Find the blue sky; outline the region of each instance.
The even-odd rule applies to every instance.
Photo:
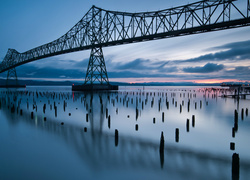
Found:
[[[151,81],[164,82],[178,82],[182,81],[197,82],[245,81],[250,81],[250,27],[239,28],[227,30],[160,40],[103,48],[104,55],[110,81],[131,82],[147,82]],[[69,1],[61,0],[45,0],[41,1],[27,0],[9,0],[7,1],[0,1],[0,20],[1,24],[0,31],[0,61],[4,58],[8,48],[14,48],[19,52],[23,52],[54,40],[65,34],[68,30],[76,24],[93,5],[106,9],[118,11],[133,12],[151,11],[169,8],[197,1],[189,0],[167,1],[157,0],[153,1],[141,0],[134,1],[130,0],[123,1],[111,0],[100,1],[96,0],[73,0]],[[19,78],[28,79],[44,79],[53,80],[55,79],[66,80],[76,79],[74,80],[84,79],[88,61],[90,50],[56,56],[44,59],[21,66],[17,68],[17,73]],[[240,7],[244,7],[247,2],[246,0],[240,0],[237,2]],[[1,73],[0,77],[6,78],[6,73]]]

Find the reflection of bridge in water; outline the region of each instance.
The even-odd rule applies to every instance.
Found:
[[[66,143],[76,151],[81,159],[94,169],[107,169],[111,168],[116,169],[129,168],[141,170],[155,171],[160,173],[165,172],[173,177],[178,177],[187,179],[190,177],[200,177],[200,179],[228,179],[231,175],[231,160],[225,157],[212,155],[205,152],[199,152],[181,147],[165,143],[164,154],[165,159],[163,168],[161,170],[159,148],[159,142],[155,142],[144,139],[129,137],[125,135],[119,135],[119,140],[117,148],[115,145],[115,136],[113,130],[107,131],[102,130],[106,120],[105,115],[105,110],[109,102],[112,102],[113,97],[112,94],[103,93],[85,94],[68,94],[62,95],[54,93],[48,94],[42,98],[39,94],[26,92],[17,93],[13,92],[1,97],[1,109],[4,113],[11,124],[21,123],[25,122],[27,124],[38,128],[47,132],[58,136],[63,139]],[[55,106],[60,103],[62,107],[66,98],[68,100],[74,98],[71,105],[68,101],[66,107],[75,107],[74,104],[80,101],[88,114],[89,122],[85,122],[81,121],[82,125],[67,122],[63,125],[55,118],[53,113],[49,114],[46,108],[46,113],[39,111],[43,105],[45,99],[52,104],[55,97],[54,101],[58,101]],[[246,175],[250,170],[250,164],[243,161],[241,161],[240,171]],[[33,101],[27,109],[27,99]],[[34,118],[31,117],[31,112],[34,112]],[[64,117],[67,113],[61,111]],[[43,120],[46,114],[46,121]],[[19,113],[22,108],[22,114]],[[76,106],[80,109],[82,107]],[[80,119],[83,117],[77,117]]]

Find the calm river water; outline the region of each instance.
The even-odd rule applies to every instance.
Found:
[[[146,180],[169,179],[198,179],[230,179],[250,179],[250,116],[248,111],[250,107],[250,98],[242,99],[220,97],[225,94],[229,95],[235,93],[225,88],[215,87],[140,87],[135,86],[120,87],[119,91],[108,93],[103,92],[95,93],[72,92],[70,87],[30,87],[23,89],[0,89],[0,179],[6,180],[21,179],[47,179],[91,179],[105,179],[109,180],[118,179],[142,179]],[[238,154],[239,160],[234,160],[235,165],[232,158],[234,153]]]

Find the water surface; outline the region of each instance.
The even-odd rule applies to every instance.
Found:
[[[250,119],[247,111],[250,103],[249,96],[245,99],[223,98],[222,94],[234,94],[234,91],[208,87],[122,87],[116,92],[83,93],[71,91],[71,87],[39,87],[35,86],[24,89],[0,89],[0,141],[1,145],[0,152],[0,179],[136,179],[140,178],[149,179],[232,179],[232,156],[235,152],[240,156],[240,168],[239,179],[250,179],[250,157],[249,153]],[[163,132],[164,146],[162,153],[160,153],[160,139]],[[232,132],[233,127],[235,132],[234,138]],[[235,120],[235,112],[239,113]],[[117,129],[118,135],[114,136]]]

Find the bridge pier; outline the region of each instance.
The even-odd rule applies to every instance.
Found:
[[[88,65],[88,66],[85,79],[85,83],[82,85],[72,85],[72,90],[75,91],[91,91],[110,90],[118,90],[118,86],[116,85],[111,85],[109,82],[106,67],[102,49],[102,47],[92,47]]]
[[[26,87],[26,85],[20,85],[18,82],[18,80],[16,70],[15,68],[11,68],[13,69],[9,69],[7,73],[7,75],[6,84],[4,85],[0,85],[0,88],[19,88]]]

